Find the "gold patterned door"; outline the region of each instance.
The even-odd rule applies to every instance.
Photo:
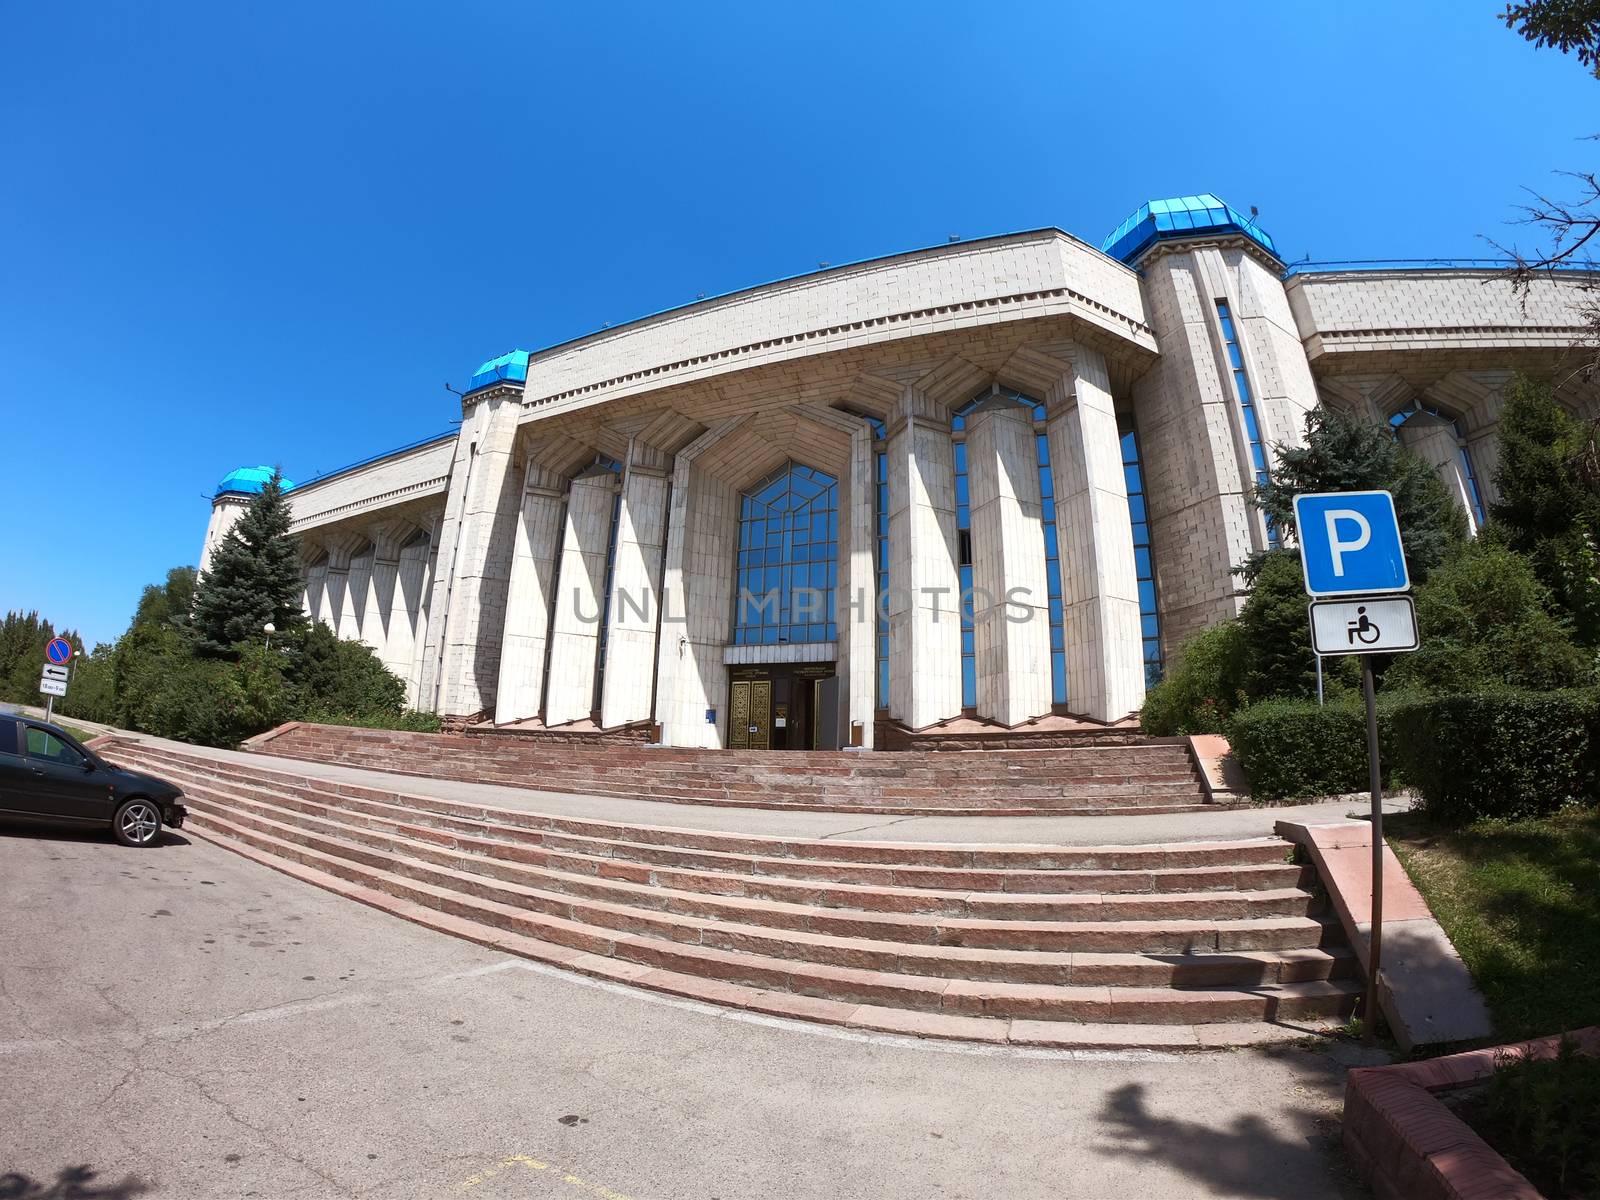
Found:
[[[730,691],[728,747],[735,749],[766,749],[770,747],[771,733],[771,703],[772,685],[770,680],[737,680],[731,682]]]
[[[748,748],[749,701],[750,681],[732,681],[729,710],[728,747],[732,749]]]

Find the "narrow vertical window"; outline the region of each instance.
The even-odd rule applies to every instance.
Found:
[[[1045,405],[1017,396],[1018,400],[1031,408],[1034,417],[1037,460],[1042,504],[1041,509],[1047,579],[1050,657],[1053,704],[1065,706],[1068,698],[1064,645],[1064,613],[1061,568],[1052,471],[1046,424]]]
[[[1152,546],[1143,484],[1139,444],[1131,417],[1119,417],[1120,442],[1130,516],[1140,612],[1145,678],[1147,688],[1160,681],[1164,668],[1161,648],[1160,623],[1153,566]]]
[[[609,528],[606,556],[606,567],[597,642],[597,653],[592,705],[598,711],[601,705],[608,637],[609,615],[611,604],[621,498],[620,486],[614,495]],[[600,454],[595,463],[614,473],[621,474],[621,465],[615,460]]]
[[[886,604],[889,566],[888,556],[889,490],[888,480],[887,429],[885,422],[875,418],[868,418],[874,437],[874,495],[875,499],[874,572],[874,595],[872,599],[876,664],[876,709],[887,709],[889,702],[889,621]]]
[[[977,704],[975,658],[975,618],[973,604],[973,567],[969,476],[965,430],[966,416],[986,397],[987,392],[959,408],[952,418],[954,478],[956,496],[958,584],[959,588],[961,695],[963,709],[974,709]]]
[[[1243,360],[1240,342],[1228,303],[1220,298],[1216,304],[1236,393],[1242,414],[1248,442],[1254,481],[1258,485],[1267,483],[1270,479],[1266,458],[1266,449],[1261,431],[1252,390]],[[1278,533],[1272,522],[1267,520],[1267,531],[1270,544],[1276,547],[1279,543]]]

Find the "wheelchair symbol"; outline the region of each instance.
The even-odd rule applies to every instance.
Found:
[[[1357,608],[1358,619],[1347,622],[1347,642],[1352,645],[1358,642],[1369,645],[1375,643],[1381,636],[1380,628],[1367,617],[1365,605]]]

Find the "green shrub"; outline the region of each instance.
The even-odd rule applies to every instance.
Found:
[[[1594,796],[1595,781],[1597,713],[1600,697],[1593,691],[1532,692],[1501,691],[1411,698],[1394,706],[1390,747],[1399,772],[1421,795],[1423,806],[1432,814],[1449,821],[1466,821],[1482,817],[1513,818],[1545,814]]]
[[[1482,1097],[1468,1105],[1464,1115],[1477,1132],[1542,1191],[1551,1196],[1600,1196],[1600,1059],[1581,1055],[1574,1039],[1563,1037],[1555,1058],[1537,1059],[1508,1056],[1500,1061]]]
[[[1370,785],[1364,706],[1344,702],[1318,706],[1314,701],[1268,700],[1244,709],[1234,716],[1227,729],[1233,754],[1249,780],[1255,799],[1300,798],[1365,790]]]
[[[1568,623],[1550,614],[1551,593],[1539,582],[1529,561],[1487,536],[1457,549],[1415,595],[1421,645],[1418,651],[1399,656],[1384,675],[1385,685],[1438,693],[1464,693],[1505,687],[1538,690],[1585,686],[1594,680],[1594,656],[1574,643]]]
[[[1164,679],[1148,691],[1141,713],[1143,731],[1158,737],[1223,732],[1229,717],[1243,702],[1244,634],[1237,621],[1228,621],[1201,631],[1182,646]]]
[[[288,673],[294,689],[294,719],[309,719],[303,714],[316,711],[363,715],[399,715],[404,705],[404,682],[387,669],[370,647],[358,641],[341,639],[320,622],[312,624],[290,647]]]

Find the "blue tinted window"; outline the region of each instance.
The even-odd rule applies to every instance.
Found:
[[[1146,686],[1152,686],[1161,679],[1163,671],[1160,635],[1160,621],[1149,529],[1143,515],[1145,508],[1138,438],[1129,417],[1119,420],[1123,464],[1128,487],[1130,514],[1134,514],[1132,529],[1141,619]]]
[[[608,536],[605,577],[602,595],[602,605],[597,640],[596,668],[593,691],[592,705],[595,710],[600,709],[608,639],[609,616],[612,599],[612,590],[621,496],[620,488],[614,496]],[[606,455],[597,455],[595,463],[614,473],[621,474],[621,464]]]
[[[1257,484],[1265,484],[1270,479],[1264,442],[1260,429],[1249,379],[1243,363],[1242,350],[1227,301],[1217,299],[1216,306],[1249,445],[1252,471]],[[1267,529],[1269,543],[1274,546],[1279,545],[1279,534],[1269,519]]]
[[[734,643],[741,646],[836,641],[837,481],[823,472],[791,462],[766,478],[742,498],[740,549],[737,562]]]

